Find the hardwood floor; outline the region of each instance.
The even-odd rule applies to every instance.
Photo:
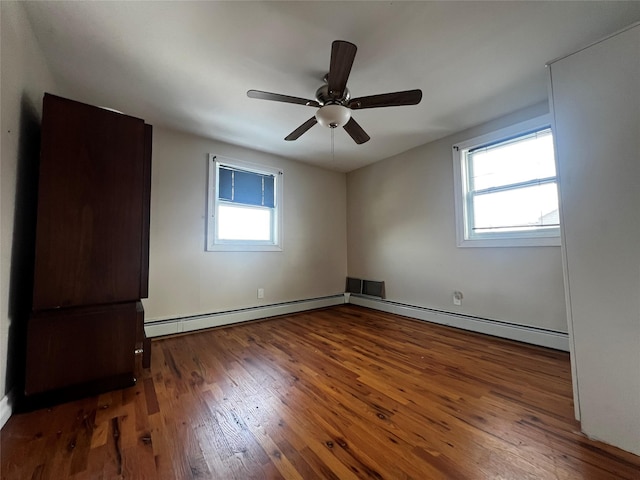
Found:
[[[135,387],[12,417],[1,432],[2,479],[317,479],[624,479],[640,479],[640,458],[582,436],[573,415],[568,354],[394,316],[350,305],[331,308],[153,341],[152,369],[143,371]]]

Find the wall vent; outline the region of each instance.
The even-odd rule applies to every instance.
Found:
[[[383,299],[385,298],[385,286],[384,281],[379,281],[363,280],[362,290],[362,294],[370,296],[377,297]]]
[[[363,286],[362,287],[363,281],[357,278],[347,277],[346,282],[345,293],[361,294]]]

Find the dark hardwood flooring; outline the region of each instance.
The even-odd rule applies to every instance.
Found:
[[[347,305],[152,341],[152,369],[141,372],[137,386],[12,417],[1,432],[2,479],[343,479],[640,479],[640,457],[583,437],[574,418],[568,354],[471,333]]]

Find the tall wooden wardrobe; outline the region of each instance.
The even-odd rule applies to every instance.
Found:
[[[25,392],[27,399],[68,399],[135,384],[135,354],[144,345],[148,356],[148,342],[144,341],[144,314],[140,300],[148,295],[148,263],[150,184],[152,127],[140,119],[45,93],[43,106],[32,314],[28,323]]]

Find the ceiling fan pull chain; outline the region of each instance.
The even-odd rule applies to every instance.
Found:
[[[332,164],[335,164],[335,159],[334,140],[334,134],[335,128],[331,128],[331,150],[332,160]]]

